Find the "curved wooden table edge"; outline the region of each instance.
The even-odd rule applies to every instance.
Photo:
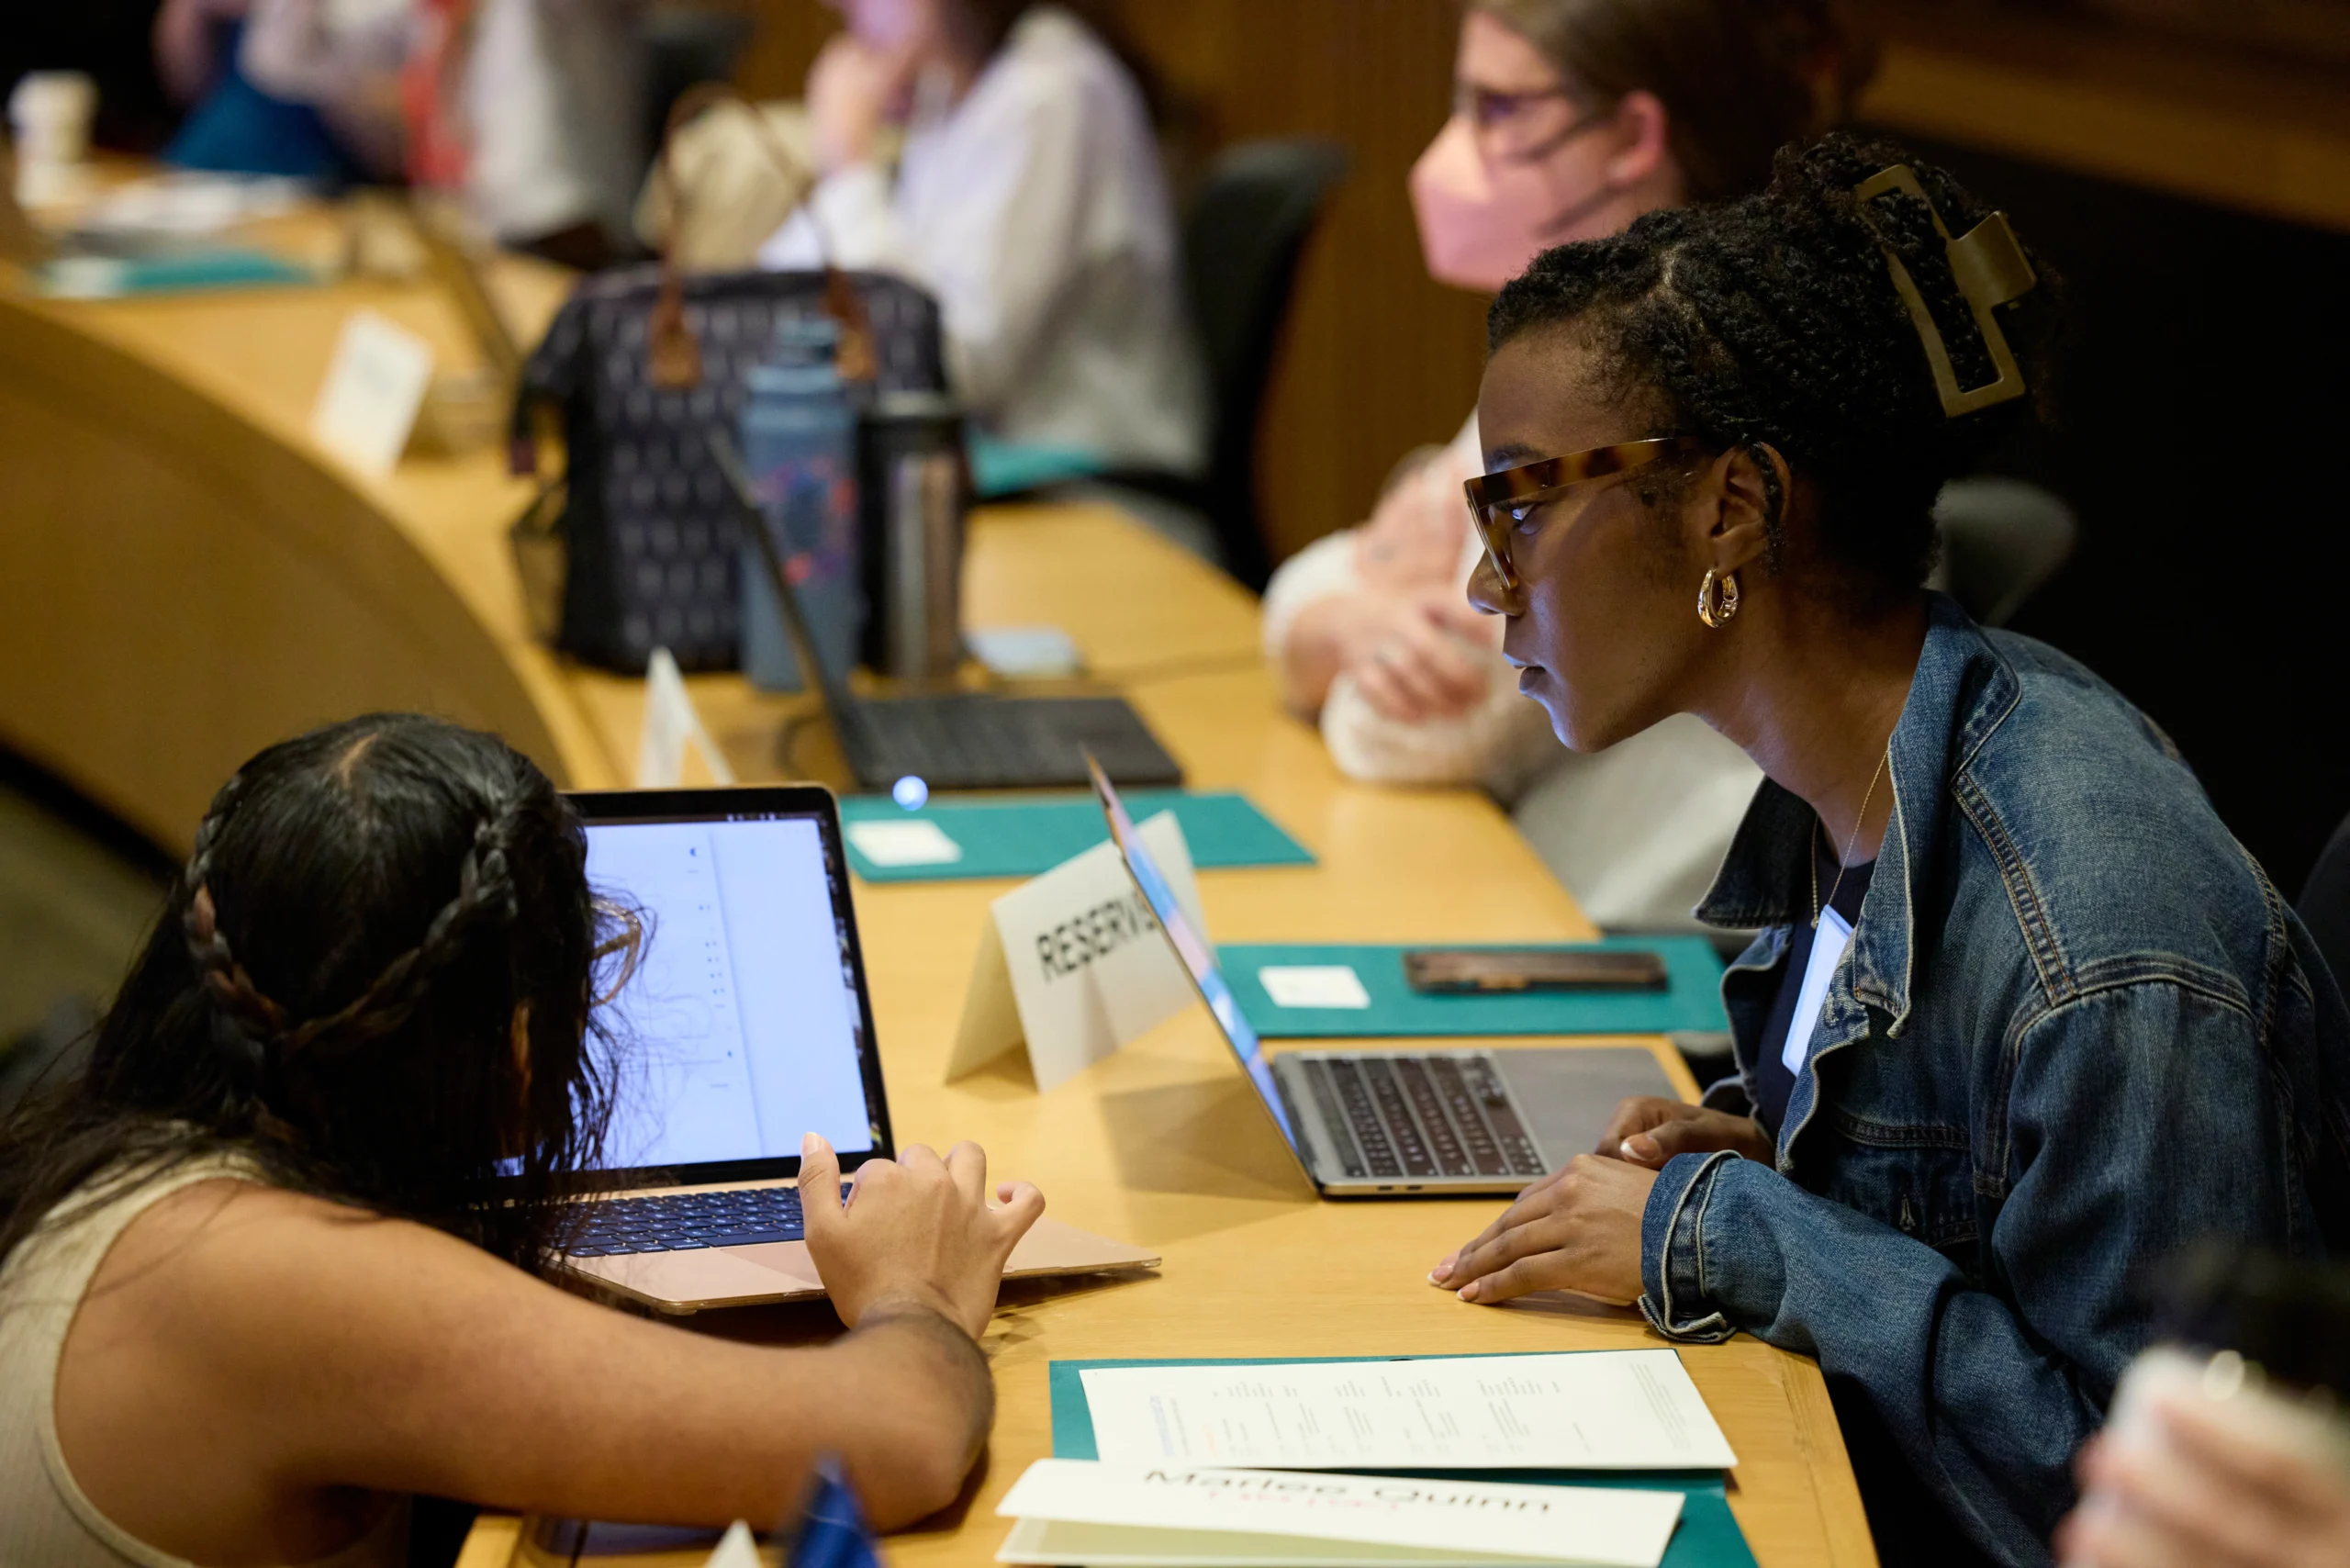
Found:
[[[462,530],[416,514],[438,502],[519,514],[528,486],[504,476],[492,454],[416,465],[389,482],[374,483],[336,465],[300,431],[276,428],[264,410],[241,408],[138,352],[99,317],[73,319],[98,307],[55,303],[0,290],[0,391],[35,398],[46,413],[139,454],[243,517],[269,549],[330,577],[412,650],[430,650],[431,666],[361,671],[359,683],[385,707],[421,706],[497,730],[566,787],[607,787],[625,780],[576,699],[565,664],[529,637],[521,623],[519,582],[501,545],[495,564],[457,559],[450,543]],[[54,667],[13,679],[0,672],[0,736],[161,844],[184,847],[195,823],[184,799],[83,745],[75,727],[28,714],[20,681],[59,678]],[[86,510],[11,520],[6,531],[79,528],[79,549],[110,554],[123,571],[139,547],[129,515],[99,500]],[[345,712],[239,713],[230,700],[231,727],[243,729],[215,782],[252,750],[306,723]],[[39,572],[11,567],[0,571],[0,614],[38,613]],[[196,699],[173,686],[182,661],[156,661],[134,707]],[[50,655],[69,663],[81,654],[69,633]],[[95,475],[67,473],[64,487],[79,495]],[[30,552],[30,533],[0,550]],[[423,474],[427,485],[404,484],[408,471]],[[256,603],[252,612],[264,616],[282,607]]]

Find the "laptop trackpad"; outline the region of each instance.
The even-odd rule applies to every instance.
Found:
[[[733,1256],[789,1277],[796,1287],[812,1294],[822,1294],[823,1290],[816,1267],[805,1241],[779,1241],[732,1248],[728,1249]]]
[[[1617,1103],[1628,1097],[1648,1095],[1679,1099],[1678,1092],[1651,1052],[1643,1047],[1592,1047],[1494,1049],[1491,1054],[1530,1121],[1546,1162],[1555,1170],[1577,1154],[1594,1152]]]
[[[1159,1258],[1154,1250],[1128,1246],[1074,1227],[1047,1216],[1039,1218],[1007,1259],[1004,1272],[1010,1278],[1089,1272],[1158,1265]],[[728,1249],[731,1255],[786,1275],[811,1293],[822,1291],[817,1270],[804,1240],[759,1244]]]

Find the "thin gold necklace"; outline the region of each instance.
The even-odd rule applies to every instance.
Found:
[[[1825,904],[1820,899],[1817,883],[1817,855],[1808,856],[1813,909],[1811,926],[1816,931],[1824,907],[1832,903],[1863,824],[1876,783],[1889,766],[1889,743],[1865,790],[1854,827],[1849,835],[1841,858],[1837,875],[1832,883]],[[1815,838],[1820,829],[1817,815],[1815,821]]]

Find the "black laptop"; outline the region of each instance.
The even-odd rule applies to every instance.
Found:
[[[1088,787],[1090,753],[1115,782],[1130,785],[1181,785],[1183,771],[1126,701],[1115,696],[1010,697],[980,690],[867,700],[851,693],[844,675],[820,658],[800,602],[735,445],[723,430],[710,430],[708,443],[736,499],[745,532],[756,542],[776,592],[788,640],[801,670],[810,673],[852,774],[861,789],[886,792],[909,776],[922,780],[930,790]]]

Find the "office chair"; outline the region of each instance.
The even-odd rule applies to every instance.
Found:
[[[1172,505],[1204,520],[1224,567],[1252,590],[1262,591],[1273,565],[1254,502],[1259,424],[1281,331],[1292,301],[1299,261],[1330,192],[1346,171],[1347,155],[1332,142],[1301,139],[1254,140],[1229,147],[1212,160],[1188,206],[1182,233],[1188,303],[1209,378],[1212,417],[1208,469],[1203,479],[1145,470],[1119,470],[1101,476],[1096,484]]]
[[[1980,625],[2003,626],[2065,565],[2076,545],[2079,527],[2069,506],[2048,490],[2026,481],[1997,476],[1979,476],[1953,481],[1944,487],[1934,510],[1943,552],[1929,584],[1951,594]]]
[[[2297,901],[2297,913],[2338,983],[2350,983],[2350,818],[2345,818],[2321,852]]]
[[[1191,203],[1183,230],[1189,302],[1209,370],[1213,415],[1210,461],[1203,501],[1225,547],[1229,570],[1253,590],[1262,590],[1272,564],[1257,510],[1255,488],[1259,424],[1283,321],[1290,308],[1300,257],[1331,192],[1345,172],[1348,156],[1334,143],[1301,139],[1247,142],[1226,150],[1212,162]]]
[[[742,55],[753,38],[755,19],[745,11],[673,4],[649,6],[638,25],[645,53],[644,146],[656,154],[664,141],[671,108],[688,88],[706,82],[731,82]]]

